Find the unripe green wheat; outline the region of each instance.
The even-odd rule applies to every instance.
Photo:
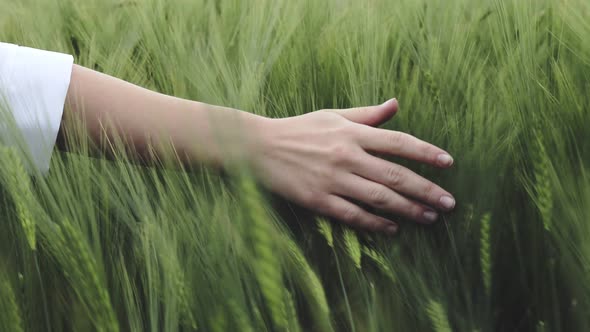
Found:
[[[362,251],[365,255],[372,259],[377,266],[378,266],[382,273],[384,273],[392,282],[396,282],[396,278],[386,259],[379,253],[375,250],[366,246],[362,246]]]
[[[185,319],[187,324],[194,330],[197,330],[198,328],[195,318],[191,310],[188,299],[189,295],[186,284],[183,271],[175,271],[174,275],[177,277],[175,281],[176,285],[177,295],[179,299],[181,310]]]
[[[31,181],[22,163],[20,158],[13,148],[0,147],[2,179],[11,193],[16,207],[17,215],[26,236],[27,242],[32,250],[36,250],[36,236],[34,219],[31,212],[36,206],[36,202],[31,189]]]
[[[480,243],[480,258],[481,270],[485,289],[488,296],[491,294],[491,264],[490,241],[490,223],[491,215],[487,212],[482,218],[481,222]]]
[[[268,330],[268,329],[265,322],[261,312],[256,302],[252,301],[250,303],[254,316],[257,329],[254,330],[258,331],[263,330]]]
[[[254,332],[254,328],[252,327],[251,322],[247,314],[244,310],[243,307],[238,304],[236,300],[230,299],[228,302],[228,306],[231,313],[236,324],[240,331],[247,332]]]
[[[0,321],[1,327],[3,331],[23,332],[23,324],[20,313],[19,307],[16,301],[16,298],[13,290],[10,284],[6,278],[2,278],[0,282]]]
[[[277,247],[274,240],[278,231],[273,225],[269,217],[262,204],[262,198],[252,178],[242,175],[240,183],[241,192],[244,196],[244,205],[248,220],[250,224],[250,237],[253,248],[255,274],[271,315],[276,328],[280,330],[286,330],[288,326],[287,315],[284,299],[284,288],[281,269],[281,265],[276,251]]]
[[[299,325],[299,320],[295,305],[295,303],[292,294],[287,289],[285,292],[285,298],[287,309],[289,324],[289,332],[296,332],[301,331],[301,327]]]
[[[81,302],[85,304],[89,315],[98,331],[118,331],[119,329],[116,317],[114,313],[106,287],[99,277],[98,269],[94,258],[91,254],[79,230],[72,226],[70,222],[66,220],[60,227],[56,224],[55,227],[56,237],[51,239],[53,242],[50,249],[62,267],[64,275],[68,279]]]
[[[444,308],[440,303],[433,299],[431,299],[427,305],[427,313],[431,321],[432,326],[435,332],[451,332],[452,330],[449,323],[447,315]]]
[[[302,290],[306,296],[307,301],[311,302],[312,306],[312,313],[316,320],[324,331],[331,330],[330,321],[330,311],[325,292],[320,280],[309,264],[302,251],[292,239],[287,238],[282,241],[285,246],[285,251],[288,255],[286,261],[289,272]]]
[[[211,331],[216,332],[225,332],[229,330],[228,327],[228,320],[226,316],[221,308],[221,306],[219,306],[216,311],[214,315],[211,318],[210,323],[211,327]]]
[[[534,133],[534,142],[535,146],[534,155],[534,159],[535,195],[536,195],[535,199],[543,222],[544,228],[548,231],[551,229],[552,225],[553,197],[550,177],[551,173],[551,162],[547,154],[541,135],[535,130]]]
[[[330,222],[324,218],[317,218],[316,220],[319,233],[323,235],[326,240],[328,245],[332,248],[334,247],[332,226]]]
[[[348,255],[352,260],[357,268],[360,269],[361,267],[361,259],[362,255],[360,243],[356,234],[351,228],[345,227],[343,233],[343,238],[345,246],[346,251]]]
[[[430,97],[436,104],[440,104],[440,90],[434,79],[434,78],[430,71],[426,69],[427,70],[423,70],[424,77],[424,81],[427,88],[427,92],[429,93]]]

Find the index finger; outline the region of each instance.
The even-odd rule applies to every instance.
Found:
[[[397,156],[404,158],[413,160],[443,168],[451,167],[453,163],[453,159],[448,152],[413,136],[402,132],[364,126],[360,131],[359,143],[365,150]]]

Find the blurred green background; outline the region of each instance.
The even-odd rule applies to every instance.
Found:
[[[442,172],[413,163],[402,162],[452,192],[458,201],[457,209],[430,228],[403,222],[401,234],[395,238],[357,232],[317,216],[258,188],[255,182],[244,176],[224,176],[207,169],[180,171],[131,165],[123,155],[112,161],[87,157],[88,145],[80,142],[75,153],[55,152],[48,177],[29,177],[14,149],[0,148],[0,221],[0,322],[2,331],[572,331],[590,330],[590,59],[590,2],[583,0],[468,1],[386,0],[147,0],[125,1],[99,0],[0,0],[0,41],[73,54],[77,63],[167,94],[275,117],[292,116],[321,109],[373,105],[396,96],[402,107],[385,128],[407,132],[448,150],[455,158],[454,169]]]

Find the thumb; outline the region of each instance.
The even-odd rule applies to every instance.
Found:
[[[396,113],[399,107],[398,102],[395,98],[393,98],[380,105],[345,109],[340,109],[326,110],[340,114],[349,120],[358,123],[376,127],[391,119]]]

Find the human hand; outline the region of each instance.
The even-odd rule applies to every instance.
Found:
[[[453,160],[447,152],[405,133],[375,128],[389,119],[398,111],[398,100],[392,99],[382,105],[338,110],[322,110],[294,117],[278,119],[268,119],[249,158],[254,171],[264,186],[287,199],[326,216],[331,217],[357,228],[394,234],[398,229],[397,223],[368,212],[350,200],[360,201],[381,210],[423,223],[433,223],[438,219],[439,211],[448,211],[454,209],[455,201],[452,195],[437,185],[402,166],[377,157],[370,153],[386,154],[414,160],[442,168],[452,167]]]

